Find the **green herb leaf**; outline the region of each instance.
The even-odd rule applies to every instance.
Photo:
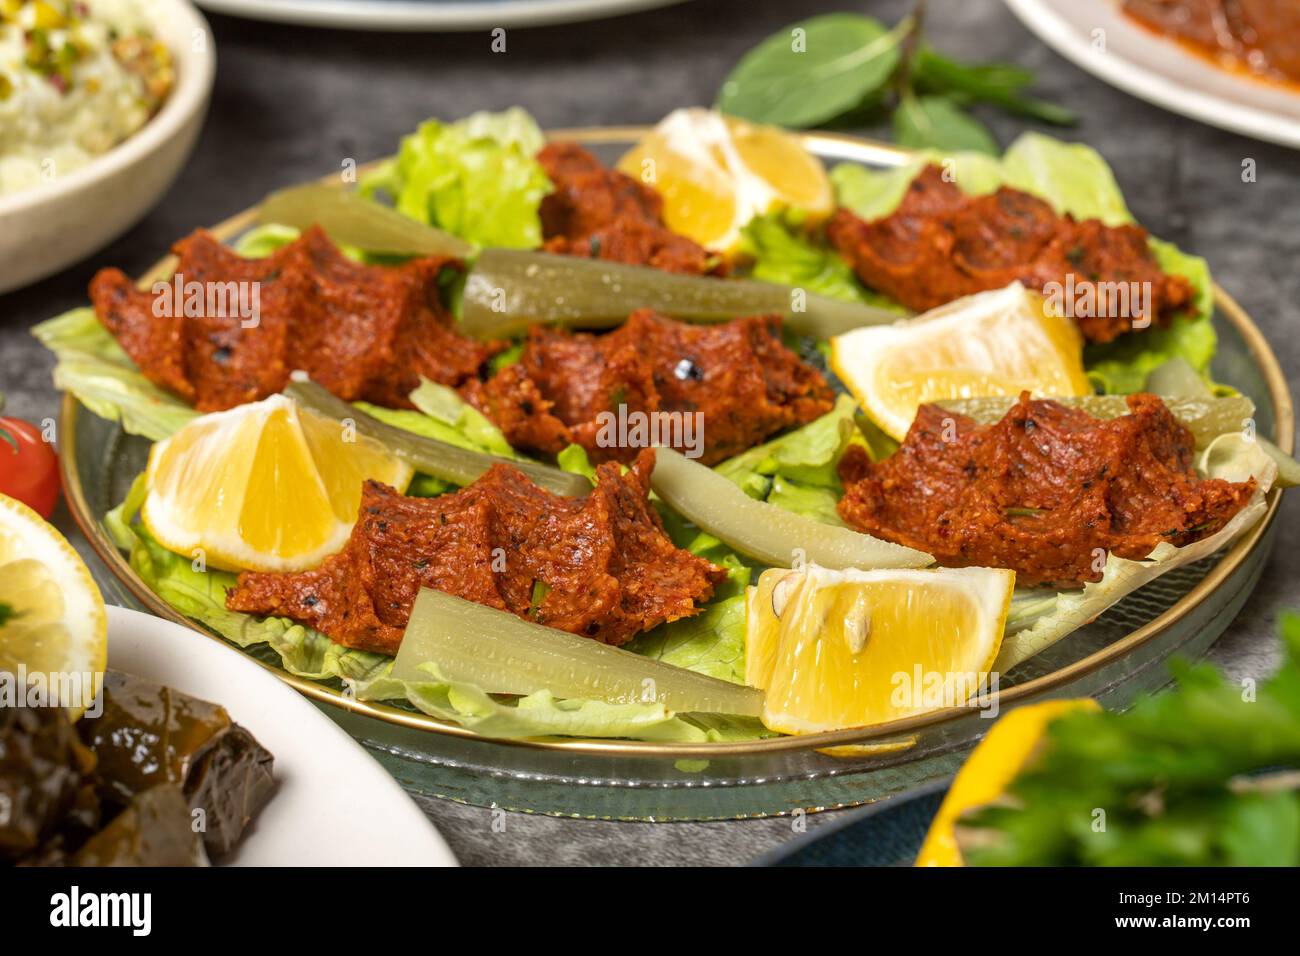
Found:
[[[897,144],[912,148],[931,148],[943,150],[966,150],[996,155],[1000,150],[992,135],[982,123],[964,111],[948,97],[940,95],[917,96],[909,94],[903,97],[893,116],[894,136]]]
[[[1277,675],[1260,683],[1253,697],[1209,664],[1171,663],[1176,688],[1140,699],[1126,713],[1078,712],[1053,720],[1042,748],[1007,789],[1007,799],[964,813],[957,832],[964,860],[971,865],[1105,865],[1294,866],[1300,863],[1300,800],[1291,771],[1300,762],[1300,616],[1288,611],[1280,620],[1285,656]]]
[[[991,100],[1006,111],[1014,113],[1053,125],[1064,126],[1074,125],[1078,119],[1077,114],[1067,108],[1039,98],[1022,96],[998,100]]]
[[[1078,117],[1069,109],[1023,93],[1035,80],[1032,72],[1016,65],[1003,63],[965,64],[947,57],[928,47],[922,47],[917,51],[912,67],[912,80],[922,92],[949,95],[959,94],[967,100],[992,103],[1007,111],[1057,125],[1072,125]]]
[[[961,90],[981,98],[992,95],[1013,94],[1032,85],[1035,78],[1032,72],[1018,65],[1002,63],[966,64],[939,53],[928,45],[923,45],[917,50],[913,64],[913,77],[916,82],[937,91]]]
[[[754,261],[749,276],[759,280],[803,289],[809,292],[835,299],[889,308],[898,308],[886,298],[865,288],[844,259],[797,227],[791,227],[778,213],[754,217],[742,230],[741,250]],[[900,316],[905,316],[907,311],[899,309]]]
[[[716,104],[721,111],[750,120],[798,128],[824,124],[863,104],[868,99],[884,91],[900,62],[900,42],[913,26],[910,18],[891,31],[871,17],[844,13],[826,15],[795,23],[764,40],[741,60],[724,83]]]

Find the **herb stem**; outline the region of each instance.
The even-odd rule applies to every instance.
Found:
[[[900,35],[900,61],[894,82],[895,93],[901,101],[911,95],[913,69],[917,51],[921,45],[927,8],[927,0],[918,0],[911,13],[901,21],[896,29]]]

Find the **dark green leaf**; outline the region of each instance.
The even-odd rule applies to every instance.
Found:
[[[18,616],[10,604],[0,600],[0,628],[8,623],[8,621]]]
[[[913,67],[913,81],[920,90],[959,98],[965,101],[982,101],[992,103],[1007,111],[1057,125],[1071,125],[1078,119],[1070,109],[1027,95],[1025,91],[1034,81],[1034,73],[1013,64],[996,63],[973,65],[955,61],[926,46],[917,51]]]
[[[906,95],[900,102],[893,118],[894,137],[899,145],[915,148],[930,148],[953,151],[974,151],[997,155],[1000,151],[997,143],[984,125],[946,97],[934,95],[920,96]]]
[[[1076,113],[1068,108],[1042,99],[1031,97],[1015,97],[1005,100],[990,100],[1005,111],[1024,116],[1054,125],[1065,126],[1075,125],[1078,118]]]
[[[989,96],[1014,94],[1032,85],[1035,78],[1031,71],[1013,64],[996,63],[980,64],[965,64],[945,56],[925,45],[916,51],[913,63],[913,78],[918,85],[937,92],[962,91],[981,98]]]
[[[742,230],[742,251],[753,260],[750,276],[763,281],[804,289],[809,292],[841,300],[888,307],[891,303],[883,297],[869,291],[861,283],[845,260],[824,245],[815,242],[802,232],[783,221],[782,217],[776,214],[756,217]]]
[[[724,83],[716,103],[721,111],[751,120],[798,128],[826,123],[855,108],[885,88],[899,65],[899,43],[910,28],[910,20],[890,31],[873,18],[848,13],[826,15],[792,24],[763,41],[743,58]]]

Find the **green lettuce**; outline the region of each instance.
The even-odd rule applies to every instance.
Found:
[[[401,213],[442,229],[479,246],[534,249],[542,243],[539,203],[553,187],[535,156],[545,140],[540,130],[526,111],[514,107],[501,113],[477,113],[452,124],[429,119],[402,140],[398,155],[361,178],[359,189],[370,198],[384,193]]]
[[[264,223],[256,226],[241,235],[230,245],[236,253],[246,258],[264,258],[301,237],[301,231],[295,227],[274,223]],[[339,244],[338,249],[346,257],[359,263],[384,265],[395,264],[405,261],[408,257],[369,252],[356,246]]]
[[[244,233],[233,243],[232,247],[236,253],[246,258],[264,258],[299,238],[301,231],[294,227],[271,223],[258,225]]]
[[[663,625],[629,642],[626,649],[648,657],[734,683],[744,683],[745,647],[745,595],[741,593],[714,602],[699,614]]]
[[[425,415],[451,429],[458,436],[470,443],[467,447],[475,448],[503,457],[514,458],[518,456],[498,427],[472,405],[465,401],[455,389],[422,377],[420,386],[408,396],[417,409]]]
[[[362,401],[354,402],[355,406],[378,420],[402,429],[459,447],[513,459],[519,457],[496,426],[452,389],[422,377],[420,386],[408,396],[417,409],[391,409]]]
[[[459,447],[512,459],[520,458],[493,423],[460,397],[453,389],[422,377],[420,386],[408,396],[416,406],[416,410],[387,408],[362,401],[353,402],[354,406],[386,424]],[[417,473],[406,491],[407,496],[432,497],[453,490],[456,486],[450,482],[424,473]]]
[[[835,507],[842,491],[836,468],[848,443],[860,441],[854,422],[856,406],[852,397],[840,395],[832,411],[808,424],[723,462],[714,469],[738,486],[750,496],[830,524],[842,524]]]
[[[344,678],[352,694],[359,700],[404,701],[426,714],[455,722],[484,735],[498,738],[553,737],[625,738],[664,742],[705,742],[717,738],[702,724],[673,713],[658,703],[612,703],[596,700],[557,699],[547,690],[508,700],[485,692],[473,685],[445,680],[431,663],[420,666],[429,675],[427,680],[411,681],[392,678],[390,661],[386,666],[365,672],[362,676]]]
[[[1094,218],[1113,226],[1134,222],[1110,167],[1099,153],[1086,145],[1065,143],[1042,134],[1026,133],[1015,141],[1000,160],[982,154],[923,151],[907,165],[878,171],[854,164],[839,164],[830,174],[840,204],[869,220],[889,214],[898,206],[915,174],[927,163],[949,164],[957,184],[966,192],[977,195],[991,192],[1004,185],[1036,195],[1052,205],[1057,212],[1081,219]],[[1110,393],[1138,391],[1149,371],[1166,361],[1181,357],[1205,377],[1218,342],[1212,324],[1214,293],[1206,260],[1183,252],[1166,241],[1150,239],[1153,254],[1165,272],[1187,278],[1194,290],[1193,305],[1186,316],[1175,319],[1169,327],[1129,333],[1110,343],[1089,345],[1084,360],[1096,388]]]
[[[752,260],[750,275],[757,280],[803,289],[808,292],[845,301],[882,306],[897,309],[901,317],[909,313],[887,298],[871,291],[862,285],[849,265],[833,250],[817,243],[798,225],[777,214],[755,217],[742,229],[740,251]]]
[[[581,445],[571,444],[561,451],[557,457],[557,465],[563,470],[586,477],[594,485],[596,481],[596,468],[590,461],[587,451]]]
[[[32,333],[57,356],[53,377],[56,389],[71,393],[93,413],[108,420],[120,422],[124,430],[156,441],[167,437],[199,414],[180,399],[149,382],[98,320],[92,308],[82,306],[33,327]]]

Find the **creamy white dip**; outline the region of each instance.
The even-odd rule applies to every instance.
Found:
[[[159,108],[174,83],[171,55],[151,34],[146,17],[151,7],[143,0],[0,0],[0,195],[28,189],[64,176],[104,153],[140,129]]]

